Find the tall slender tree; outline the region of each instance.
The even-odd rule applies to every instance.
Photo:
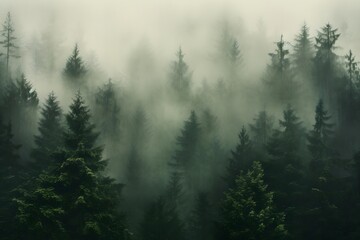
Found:
[[[41,111],[42,116],[39,122],[38,130],[39,134],[35,136],[35,142],[36,146],[32,152],[32,156],[35,161],[35,168],[40,171],[54,165],[51,161],[53,155],[55,151],[63,146],[63,133],[64,133],[62,125],[62,111],[60,107],[54,92],[51,92],[48,96],[44,105]]]
[[[11,18],[10,12],[8,12],[6,19],[3,25],[3,29],[1,35],[2,35],[2,39],[0,42],[5,49],[6,65],[7,76],[9,77],[10,58],[18,58],[19,56],[15,54],[15,51],[18,47],[15,42],[17,38],[14,35],[14,30],[15,32]]]
[[[63,74],[65,77],[73,86],[80,87],[84,84],[83,79],[85,76],[87,72],[84,62],[80,55],[79,49],[77,44],[75,44],[75,46],[71,55],[67,60],[65,67],[63,71]]]
[[[189,93],[191,82],[191,75],[192,75],[187,64],[184,60],[184,55],[181,46],[176,54],[177,59],[176,60],[172,62],[170,76],[171,83],[174,88],[180,95],[180,96],[184,96],[186,97]]]

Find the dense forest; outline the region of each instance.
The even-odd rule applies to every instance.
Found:
[[[337,239],[355,240],[360,238],[360,66],[350,46],[338,46],[342,34],[334,24],[326,23],[312,35],[308,24],[303,24],[292,38],[281,35],[271,45],[270,54],[254,58],[266,59],[266,67],[257,67],[258,81],[247,74],[246,49],[242,47],[242,39],[235,34],[236,30],[225,20],[219,24],[215,46],[209,53],[212,67],[201,80],[188,60],[192,53],[182,46],[173,50],[173,59],[169,59],[165,70],[146,47],[141,47],[134,53],[126,76],[110,76],[98,67],[94,60],[84,57],[81,44],[74,42],[73,48],[64,50],[67,55],[66,59],[59,58],[58,39],[49,31],[43,31],[41,40],[33,42],[30,48],[31,76],[40,76],[48,81],[45,87],[26,73],[30,69],[22,64],[23,44],[16,27],[16,15],[9,12],[3,19],[0,40],[0,239],[49,239],[206,240]],[[37,87],[47,91],[46,97],[40,97]],[[346,55],[339,54],[339,47],[346,50]]]

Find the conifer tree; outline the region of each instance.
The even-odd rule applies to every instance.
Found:
[[[191,81],[191,72],[189,72],[189,68],[187,64],[184,60],[184,55],[181,48],[180,47],[176,55],[177,59],[172,63],[171,68],[170,77],[171,83],[173,87],[178,93],[181,96],[185,97],[189,94]]]
[[[297,75],[301,78],[302,81],[306,80],[311,78],[312,62],[313,57],[314,53],[313,44],[310,37],[309,31],[309,27],[305,24],[301,27],[300,33],[296,36],[295,40],[295,44],[293,48],[293,52],[292,56],[293,60],[293,66]]]
[[[99,128],[100,128],[102,133],[102,137],[105,138],[109,137],[114,140],[116,140],[119,138],[120,130],[120,119],[119,117],[120,109],[117,98],[117,93],[114,85],[110,78],[108,83],[104,84],[98,91],[96,95],[96,104],[97,110],[95,113],[95,119],[98,123]]]
[[[6,63],[6,67],[7,77],[9,77],[10,58],[16,58],[20,57],[15,54],[15,50],[19,47],[15,44],[16,39],[17,39],[14,35],[14,30],[15,32],[11,18],[10,12],[8,12],[6,19],[3,25],[2,35],[2,39],[0,42],[0,44],[4,47],[5,51]]]
[[[322,99],[320,99],[316,107],[315,114],[315,124],[313,125],[313,129],[308,136],[308,148],[312,156],[312,159],[310,165],[310,170],[314,172],[320,177],[321,172],[325,165],[327,158],[331,156],[332,152],[330,146],[331,140],[331,136],[333,133],[333,129],[332,131],[333,124],[328,121],[332,118],[325,109],[324,104]]]
[[[250,167],[252,165],[253,155],[252,147],[252,143],[244,126],[243,126],[240,133],[239,134],[239,142],[234,151],[231,151],[231,158],[229,159],[229,163],[227,169],[227,175],[226,180],[229,186],[232,187],[234,186],[236,178],[240,173],[242,171],[247,171]]]
[[[337,104],[336,94],[336,90],[339,86],[337,81],[336,83],[337,73],[337,64],[336,66],[337,55],[333,52],[336,48],[335,44],[340,36],[337,29],[335,29],[328,23],[318,31],[317,37],[315,38],[316,42],[315,46],[316,50],[315,61],[315,75],[317,79],[317,85],[320,96],[325,102],[329,101],[329,103],[333,105]]]
[[[184,122],[184,126],[181,132],[180,136],[178,136],[176,140],[178,147],[173,158],[175,163],[183,167],[187,168],[191,166],[192,160],[193,162],[199,147],[199,143],[201,131],[199,123],[195,111],[192,111],[188,120]]]
[[[19,160],[20,160],[18,153],[20,146],[13,142],[13,136],[11,128],[11,124],[3,124],[1,120],[0,125],[0,232],[1,236],[5,239],[10,239],[14,234],[14,220],[13,216],[15,211],[12,202],[12,198],[15,196],[13,191],[20,183],[21,178],[20,176],[21,168]]]
[[[177,211],[173,206],[169,206],[164,198],[160,197],[159,199],[150,204],[148,208],[145,212],[143,221],[141,222],[140,229],[140,239],[145,240],[166,240],[170,239],[179,240],[184,240],[185,236],[184,225],[178,216]]]
[[[52,155],[55,151],[63,146],[63,133],[64,133],[62,125],[62,111],[60,107],[54,92],[51,92],[48,96],[44,105],[41,111],[42,116],[39,122],[38,128],[39,134],[35,136],[35,142],[36,146],[32,152],[32,156],[35,161],[35,169],[40,170],[45,169],[54,164],[51,163]]]
[[[250,125],[250,129],[252,133],[252,137],[254,145],[257,149],[259,151],[263,151],[265,148],[274,130],[273,127],[273,121],[272,117],[268,115],[269,114],[265,111],[260,111],[256,118],[254,119],[254,123]]]
[[[190,225],[190,239],[197,240],[208,240],[213,239],[213,231],[214,233],[213,226],[213,206],[210,204],[208,195],[206,193],[200,192],[197,197],[195,203],[194,209],[191,216]]]
[[[94,130],[94,125],[90,123],[90,114],[80,94],[78,92],[70,107],[70,111],[66,116],[68,130],[65,135],[65,151],[57,155],[58,164],[52,169],[40,175],[30,189],[21,189],[23,194],[16,199],[17,209],[17,218],[22,239],[42,239],[46,238],[53,239],[125,239],[125,230],[119,208],[121,185],[116,183],[110,178],[103,175],[102,171],[107,164],[102,158],[102,149],[94,145],[98,135]]]
[[[265,184],[263,179],[264,175],[260,162],[254,162],[252,168],[246,173],[242,173],[237,177],[235,186],[227,191],[224,198],[222,207],[223,223],[224,228],[227,235],[222,239],[235,239],[233,240],[248,239],[266,240],[273,239],[286,239],[287,233],[284,223],[284,214],[276,211],[273,200],[274,194],[267,190],[267,185]]]
[[[87,72],[87,70],[84,64],[83,60],[80,55],[79,49],[77,44],[76,44],[73,50],[72,54],[67,60],[63,73],[66,79],[70,81],[74,86],[80,87],[83,83],[83,79],[85,76]]]
[[[266,75],[265,82],[270,88],[274,96],[278,96],[281,103],[289,103],[289,101],[293,99],[296,92],[296,87],[295,82],[293,78],[293,75],[290,70],[289,50],[286,49],[285,42],[282,35],[281,36],[280,41],[276,42],[276,49],[274,53],[268,53],[271,58],[271,62],[268,66],[266,71]]]
[[[89,108],[85,104],[80,92],[77,92],[70,107],[69,113],[65,115],[67,126],[67,130],[65,130],[64,139],[64,145],[66,150],[70,155],[68,156],[73,156],[74,152],[81,155],[76,155],[76,157],[83,157],[86,161],[87,167],[94,171],[100,171],[104,169],[106,162],[101,157],[102,151],[102,147],[95,146],[96,141],[99,135],[99,133],[95,131],[95,125],[91,121],[91,117]]]

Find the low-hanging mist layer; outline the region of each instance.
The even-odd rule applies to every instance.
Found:
[[[0,142],[0,226],[0,235],[7,239],[238,239],[358,239],[360,208],[359,176],[360,118],[360,73],[356,56],[360,51],[356,22],[360,5],[355,1],[262,1],[130,1],[83,1],[25,2],[17,0],[1,2],[0,21],[4,23],[0,38],[1,49],[0,64],[1,109]]]

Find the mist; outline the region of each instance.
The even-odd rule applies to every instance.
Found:
[[[1,0],[0,5],[0,22],[4,23],[1,37],[0,76],[0,130],[1,192],[0,224],[12,226],[0,232],[4,239],[216,239],[356,239],[359,235],[360,198],[359,183],[360,78],[357,57],[360,53],[360,34],[358,30],[360,3],[354,0],[287,1],[283,0],[263,1],[208,0],[188,1],[155,0],[151,1],[82,0],[42,1]]]

